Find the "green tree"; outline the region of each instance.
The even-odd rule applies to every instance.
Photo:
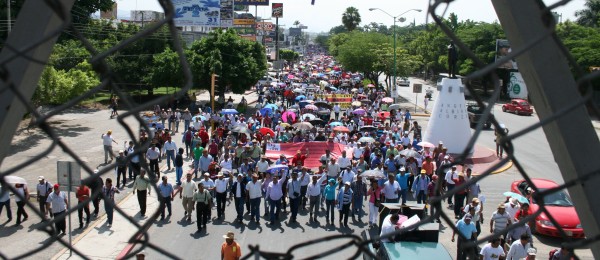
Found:
[[[329,35],[336,35],[334,34],[344,33],[348,32],[347,28],[343,25],[337,25],[339,26],[332,27],[329,32]]]
[[[349,33],[339,33],[341,34],[336,34],[330,37],[328,41],[329,53],[334,56],[338,56],[339,52],[339,48],[348,41],[349,37]]]
[[[169,48],[166,48],[163,52],[153,56],[153,65],[150,70],[149,79],[144,80],[151,83],[153,87],[160,87],[164,86],[169,87],[182,87],[184,83],[183,71],[182,70],[179,62],[179,58],[178,54]]]
[[[321,35],[317,35],[314,39],[314,43],[318,45],[323,47],[327,47],[327,43],[330,37],[328,35],[320,34]]]
[[[342,16],[342,23],[344,26],[348,31],[352,31],[356,29],[360,23],[361,21],[361,17],[357,8],[353,7],[348,7]]]
[[[242,39],[231,29],[227,30],[216,30],[210,33],[208,37],[204,37],[199,41],[194,42],[191,47],[191,61],[193,70],[195,86],[204,89],[210,89],[210,76],[213,72],[219,75],[218,84],[218,91],[222,98],[229,89],[235,93],[241,94],[252,87],[267,71],[267,64],[264,47],[261,44]]]
[[[577,23],[584,26],[592,27],[596,27],[600,26],[599,22],[600,16],[600,0],[586,0],[585,4],[585,9],[580,10],[575,12],[575,16],[577,17]]]
[[[281,59],[285,60],[293,66],[294,62],[296,62],[297,61],[299,57],[299,53],[292,50],[286,49],[282,49],[279,53],[280,59]]]
[[[596,67],[600,66],[600,52],[597,51],[600,49],[600,29],[583,26],[572,22],[567,21],[557,26],[557,35],[563,42],[579,66],[586,70],[592,67]],[[578,77],[582,75],[575,75]]]
[[[407,46],[410,53],[422,59],[423,69],[426,73],[426,78],[431,77],[442,71],[446,71],[447,63],[447,45],[449,44],[449,40],[443,32],[439,28],[439,27],[433,24],[429,24],[427,30],[420,31],[415,34],[413,39]]]
[[[90,64],[85,61],[68,71],[62,70],[58,70],[51,66],[46,66],[42,74],[32,101],[47,104],[61,104],[83,94],[87,91],[99,84],[99,79],[91,69]]]
[[[348,34],[347,38],[341,45],[337,46],[337,60],[342,64],[344,68],[353,71],[359,71],[364,73],[366,78],[370,79],[375,82],[378,82],[378,78],[385,71],[385,66],[382,66],[380,60],[382,59],[375,53],[379,53],[381,48],[384,48],[391,45],[391,38],[379,33],[353,32]]]

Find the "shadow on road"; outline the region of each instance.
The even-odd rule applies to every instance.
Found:
[[[36,147],[40,144],[42,140],[49,139],[49,136],[39,128],[34,128],[25,133],[23,128],[16,133],[17,136],[23,134],[27,136],[18,141],[11,144],[9,156],[22,152],[29,150]],[[72,125],[63,124],[65,123],[62,121],[54,121],[49,123],[52,129],[57,135],[59,137],[75,137],[79,136],[84,132],[90,131],[92,129],[78,124]]]

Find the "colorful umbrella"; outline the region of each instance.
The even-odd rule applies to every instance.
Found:
[[[5,176],[3,177],[5,182],[11,184],[27,184],[27,182],[24,178],[16,176]]]
[[[289,110],[288,110],[284,112],[281,117],[282,117],[282,120],[287,123],[291,123],[292,122],[288,122],[288,117],[291,117],[293,121],[294,120],[296,119],[296,114],[293,112]]]
[[[400,154],[405,156],[408,157],[415,157],[419,156],[419,153],[417,151],[410,149],[406,149],[404,150],[403,150],[399,152]]]
[[[359,107],[363,104],[359,101],[355,101],[351,103],[351,105],[357,107]]]
[[[351,131],[346,127],[344,126],[337,126],[333,128],[334,131],[341,132],[345,132],[347,133]]]
[[[300,95],[296,97],[295,100],[298,101],[306,99],[306,96],[304,95]]]
[[[238,114],[238,111],[234,109],[223,109],[221,112],[221,114]]]
[[[302,117],[304,120],[305,121],[310,121],[316,119],[316,116],[312,114],[303,114]]]
[[[264,106],[264,108],[268,108],[274,111],[278,109],[278,106],[274,104],[268,104]]]
[[[375,141],[375,139],[371,137],[360,137],[362,138],[358,139],[358,142],[365,143],[374,143]]]
[[[362,177],[368,179],[374,178],[375,179],[386,179],[386,177],[382,171],[376,170],[368,170],[363,173],[359,175]]]
[[[306,105],[304,108],[306,109],[313,110],[317,111],[319,108],[317,106],[313,105]]]
[[[288,165],[286,165],[276,164],[271,166],[267,169],[267,173],[279,175],[280,172],[283,171],[285,172],[286,171],[289,169]]]
[[[342,126],[343,126],[343,123],[339,122],[335,121],[337,122],[333,122],[329,124],[331,127]]]
[[[315,127],[310,123],[308,122],[300,122],[302,123],[297,123],[293,125],[293,127],[299,130],[309,130]]]
[[[273,113],[271,108],[262,108],[260,111],[261,115],[263,116],[268,115],[272,115],[272,113]]]
[[[206,121],[206,117],[205,117],[201,115],[197,115],[197,116],[192,117],[192,122],[196,122],[197,118],[198,118],[202,121]]]
[[[318,107],[323,108],[331,109],[332,107],[332,105],[327,102],[323,101],[318,101],[313,104]]]
[[[359,90],[357,88],[353,88],[352,90],[351,88],[351,92],[356,92]],[[343,83],[342,86],[347,85],[345,86],[349,85],[347,83]]]
[[[356,108],[353,112],[353,113],[358,115],[362,115],[366,114],[366,111],[364,109],[358,108],[357,110]]]
[[[423,141],[420,142],[416,145],[423,147],[435,148],[435,145],[429,142]]]
[[[293,92],[298,93],[304,93],[304,90],[300,88],[295,88],[293,91]]]
[[[392,103],[393,101],[393,99],[389,97],[385,97],[387,98],[383,98],[382,101],[382,102],[387,103]]]
[[[331,114],[331,111],[329,109],[325,109],[323,110],[319,110],[317,113],[317,114],[322,115],[327,115]]]
[[[259,132],[264,135],[270,134],[272,136],[270,137],[275,137],[275,134],[273,130],[269,128],[263,127],[259,129]]]
[[[504,192],[503,195],[507,197],[515,198],[516,199],[521,203],[530,203],[528,199],[525,197],[519,194],[512,192]]]
[[[281,127],[288,127],[292,126],[288,123],[281,123],[281,125],[280,123]]]
[[[364,126],[360,127],[360,131],[373,131],[377,129],[375,126],[369,125]]]
[[[393,104],[388,107],[388,111],[393,110],[391,109],[398,110],[400,108],[400,104]]]
[[[377,113],[379,117],[388,118],[390,117],[390,112],[381,112]]]
[[[368,84],[367,87],[370,88],[375,88],[375,85],[371,84]]]

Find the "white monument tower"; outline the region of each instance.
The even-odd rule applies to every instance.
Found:
[[[448,153],[455,154],[462,153],[467,146],[468,141],[471,137],[471,133],[465,101],[464,88],[460,79],[450,78],[443,78],[440,86],[438,86],[438,96],[433,108],[432,112],[423,140],[436,144],[441,141],[445,144],[443,145],[448,148]]]

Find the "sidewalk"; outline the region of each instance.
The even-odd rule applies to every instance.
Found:
[[[139,211],[139,205],[137,199],[137,195],[133,194],[129,187],[119,192],[128,194],[122,201],[118,203],[118,208],[124,211],[127,217],[117,212],[115,207],[112,227],[107,227],[106,214],[100,216],[86,228],[84,232],[73,241],[73,247],[88,258],[97,259],[119,259],[129,253],[133,247],[129,245],[129,242],[139,229],[131,223],[133,221],[141,226],[148,221],[152,221],[151,216],[158,210],[159,206],[156,189],[152,189],[151,193],[147,199],[146,218],[141,218]],[[54,260],[75,259],[84,259],[74,252],[70,256],[70,250],[66,248],[50,259]],[[161,176],[164,175],[168,176],[168,181],[172,184],[175,189],[175,170],[165,172],[166,166],[164,159],[161,163]],[[183,170],[184,174],[191,169],[191,160],[184,159],[184,163]],[[172,203],[172,207],[180,206],[180,200],[175,199]],[[103,208],[103,201],[100,206]],[[66,236],[62,239],[68,239]],[[160,218],[159,214],[156,218]]]

